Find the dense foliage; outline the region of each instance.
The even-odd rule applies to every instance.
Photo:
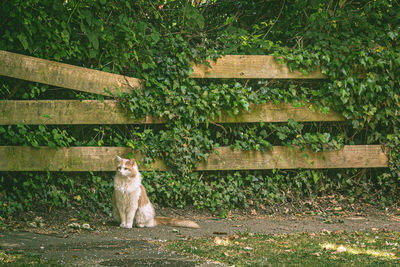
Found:
[[[363,1],[297,1],[137,1],[73,0],[69,1],[31,0],[17,0],[3,3],[0,8],[0,49],[135,77],[145,80],[144,88],[129,94],[110,96],[119,99],[122,105],[136,117],[147,115],[166,117],[167,123],[161,126],[26,126],[0,126],[0,145],[18,145],[62,147],[69,146],[127,146],[142,151],[148,163],[157,158],[163,158],[171,170],[165,173],[145,173],[145,182],[153,199],[159,204],[180,207],[191,205],[216,211],[286,202],[336,192],[346,194],[350,200],[379,201],[383,205],[398,202],[400,158],[398,129],[400,125],[399,83],[400,47],[400,6],[397,0]],[[219,146],[230,146],[236,149],[265,151],[275,145],[296,145],[318,151],[338,149],[347,144],[385,144],[391,148],[391,167],[387,169],[363,170],[316,170],[199,173],[190,171],[198,162],[207,158],[213,149]],[[94,208],[99,207],[108,212],[112,178],[112,173],[83,174],[53,173],[0,173],[1,212],[7,215],[39,204],[47,207],[77,205]],[[202,62],[226,54],[271,54],[281,61],[306,73],[319,66],[328,79],[321,81],[244,80],[237,79],[205,80],[190,79],[190,61]],[[302,123],[291,120],[287,123],[271,123],[218,125],[210,121],[224,111],[234,115],[241,109],[249,110],[251,103],[284,102],[300,105],[309,102],[322,111],[336,110],[348,120],[342,123]],[[40,84],[0,77],[0,99],[97,99],[94,95]]]

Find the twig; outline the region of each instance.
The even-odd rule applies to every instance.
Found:
[[[154,9],[159,15],[161,19],[162,21],[163,19],[163,17],[156,7],[153,5],[152,1],[149,1],[149,2]]]
[[[209,122],[209,123],[216,126],[221,128],[225,133],[226,135],[228,132],[225,127],[220,124],[210,121]]]
[[[16,93],[20,87],[23,83],[23,81],[21,80],[17,82],[18,83],[14,85],[13,88],[9,94],[7,98],[9,99],[13,97]]]
[[[188,1],[185,5],[184,12],[183,13],[183,17],[181,30],[181,34],[182,34],[184,26],[185,20],[186,6],[187,8],[188,3]]]
[[[273,24],[269,29],[266,34],[265,33],[262,39],[264,39],[269,33],[274,26],[277,22],[280,17],[281,13],[282,15],[283,8],[285,4],[285,1],[287,0],[284,0],[281,8],[277,18]]]
[[[70,21],[72,16],[73,15],[78,4],[79,4],[81,0],[79,0],[75,5],[67,21],[67,23],[68,25]]]

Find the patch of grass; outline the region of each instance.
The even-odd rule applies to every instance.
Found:
[[[216,261],[235,266],[400,266],[400,232],[338,232],[334,233],[326,232],[316,234],[302,233],[298,234],[280,235],[239,234],[230,236],[200,239],[172,241],[165,244],[168,249],[182,253],[197,256],[204,259]]]
[[[0,266],[53,266],[57,266],[57,265],[46,260],[37,255],[31,254],[26,254],[14,253],[3,251],[0,250]]]

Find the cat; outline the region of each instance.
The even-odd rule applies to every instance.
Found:
[[[200,228],[198,224],[189,220],[183,220],[165,217],[155,217],[155,210],[146,193],[145,187],[142,184],[142,176],[134,159],[124,159],[118,156],[117,157],[118,165],[115,177],[114,178],[114,192],[112,198],[113,209],[112,213],[115,221],[120,222],[120,227],[125,228],[132,228],[134,220],[137,227],[153,227],[157,225],[171,225],[181,227],[196,228]]]

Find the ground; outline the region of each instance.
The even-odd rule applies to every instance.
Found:
[[[278,235],[294,233],[337,233],[359,231],[377,231],[400,232],[400,209],[396,208],[375,209],[368,206],[351,210],[345,210],[341,207],[334,207],[327,209],[323,212],[317,210],[298,211],[284,207],[274,213],[251,210],[248,214],[243,212],[228,213],[228,218],[221,218],[203,212],[171,209],[157,209],[159,215],[193,219],[200,225],[201,229],[190,229],[167,226],[158,226],[154,228],[143,228],[123,229],[112,223],[111,218],[93,214],[89,219],[84,221],[78,218],[74,212],[59,211],[50,213],[27,212],[14,218],[3,219],[1,223],[2,229],[0,236],[0,263],[3,256],[15,253],[22,253],[26,255],[39,255],[46,260],[66,265],[109,266],[141,266],[145,265],[156,266],[216,266],[220,263],[202,260],[192,255],[184,256],[169,250],[162,244],[175,240],[188,240],[205,237],[212,238],[227,237],[239,234],[274,234]]]

